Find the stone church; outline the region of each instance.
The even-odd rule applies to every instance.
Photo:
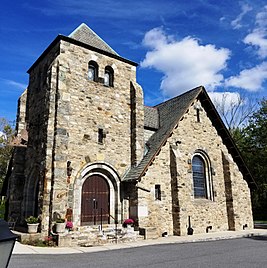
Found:
[[[196,233],[249,229],[253,228],[250,190],[256,185],[229,133],[204,88],[200,86],[183,94],[152,107],[144,106],[142,88],[136,81],[136,63],[120,56],[94,32],[86,24],[82,24],[68,36],[58,35],[54,40],[29,69],[29,86],[19,99],[17,121],[17,136],[14,142],[14,151],[6,183],[8,217],[16,218],[21,222],[30,215],[39,216],[41,232],[45,234],[51,229],[57,217],[69,218],[75,227],[120,223],[129,218],[134,220],[136,228],[155,228],[158,237],[165,233],[172,235],[187,235],[190,228]]]

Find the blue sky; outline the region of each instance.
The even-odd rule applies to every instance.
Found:
[[[16,118],[17,100],[28,84],[28,69],[51,42],[55,39],[58,34],[68,35],[83,22],[91,28],[120,55],[138,63],[137,80],[143,87],[146,105],[153,105],[200,85],[205,86],[211,96],[219,99],[223,92],[227,92],[229,100],[235,100],[239,94],[259,98],[266,97],[267,85],[267,2],[262,0],[243,1],[226,0],[222,1],[212,0],[194,0],[190,1],[178,0],[153,0],[117,1],[103,0],[94,1],[88,0],[42,0],[22,1],[2,0],[0,11],[0,34],[1,38],[0,47],[0,117],[4,117],[11,121]]]

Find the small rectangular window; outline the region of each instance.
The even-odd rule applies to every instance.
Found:
[[[99,128],[98,131],[98,143],[103,144],[104,138],[104,133],[103,129]]]
[[[200,109],[196,109],[197,115],[197,122],[200,122]]]
[[[161,186],[158,184],[156,184],[155,187],[155,200],[161,200]]]

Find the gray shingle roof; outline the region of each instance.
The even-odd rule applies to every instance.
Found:
[[[118,56],[118,54],[104,41],[91,29],[84,23],[83,23],[75,29],[69,36],[69,37],[86,44],[102,50],[107,52]]]
[[[144,127],[147,128],[154,129],[158,129],[159,127],[159,116],[158,109],[154,107],[152,107],[144,106]]]
[[[145,173],[148,166],[152,162],[164,143],[170,135],[173,129],[188,109],[192,103],[202,90],[202,86],[194,89],[179,96],[162,103],[153,108],[157,108],[159,115],[159,120],[160,126],[158,130],[151,136],[147,143],[149,149],[147,153],[138,165],[138,166],[131,168],[124,178],[124,181],[138,180]]]

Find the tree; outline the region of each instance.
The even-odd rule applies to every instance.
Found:
[[[223,120],[226,126],[232,135],[235,140],[234,135],[238,133],[234,130],[242,128],[247,124],[249,118],[258,108],[258,101],[254,98],[250,96],[243,94],[232,92],[226,92],[218,94],[213,96],[213,102],[216,108]]]
[[[254,217],[257,219],[267,219],[267,154],[267,100],[263,99],[260,104],[260,108],[250,116],[247,126],[239,129],[235,129],[235,136],[236,142],[246,162],[258,185],[258,189],[252,193],[252,198]]]
[[[1,193],[2,186],[6,175],[7,169],[12,153],[12,147],[8,145],[8,143],[11,139],[13,137],[14,131],[5,118],[0,118],[0,191]]]

